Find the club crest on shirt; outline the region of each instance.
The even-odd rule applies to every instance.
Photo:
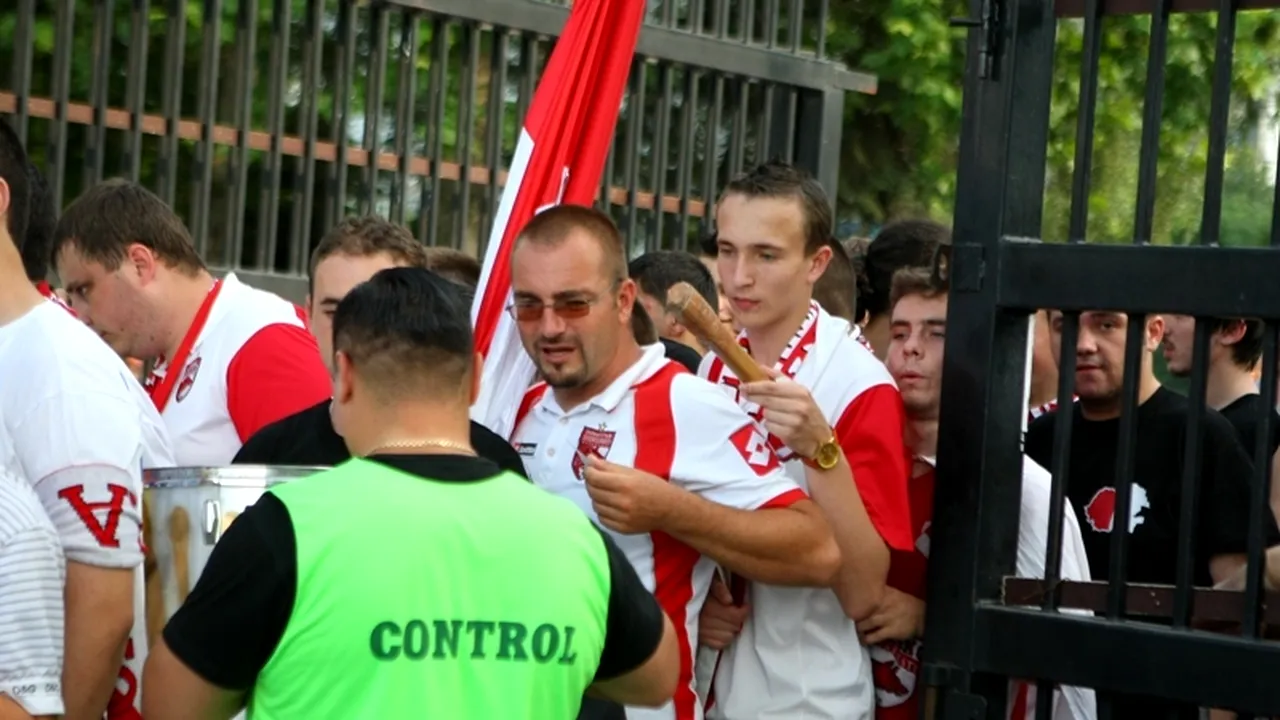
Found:
[[[584,457],[592,455],[605,459],[614,441],[616,432],[605,429],[606,425],[602,424],[597,428],[584,427],[578,439],[577,447],[572,460],[572,469],[575,476],[582,482],[585,468]]]
[[[533,457],[536,452],[537,444],[535,443],[521,442],[523,443],[515,443],[514,446],[520,456],[525,457]]]
[[[201,365],[201,358],[197,357],[187,364],[177,386],[175,398],[176,402],[182,402],[189,393],[194,383]]]
[[[1113,530],[1117,494],[1114,487],[1104,486],[1097,491],[1085,506],[1084,513],[1090,527],[1097,532],[1109,533]],[[1133,533],[1146,519],[1144,511],[1150,507],[1149,499],[1146,490],[1136,483],[1132,483],[1128,532]]]
[[[893,640],[869,647],[869,656],[872,663],[872,673],[876,696],[876,704],[880,707],[894,707],[905,703],[912,695],[916,687],[920,663],[919,658],[920,640],[912,640],[904,642]]]

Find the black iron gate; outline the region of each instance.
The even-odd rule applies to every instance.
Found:
[[[1007,677],[1039,680],[1044,701],[1048,681],[1099,689],[1099,717],[1110,718],[1109,691],[1151,695],[1249,714],[1280,715],[1280,644],[1257,639],[1259,624],[1280,620],[1280,601],[1261,590],[1260,572],[1252,572],[1245,594],[1191,587],[1188,558],[1180,564],[1177,588],[1134,588],[1125,583],[1123,570],[1089,586],[1057,580],[1061,528],[1051,529],[1046,578],[1028,581],[1038,599],[1031,608],[1008,601],[1017,582],[1025,599],[1028,580],[1013,580],[1020,488],[1020,424],[1025,411],[1022,389],[1029,311],[1046,307],[1064,310],[1060,397],[1071,397],[1079,311],[1098,309],[1141,315],[1167,311],[1202,316],[1262,318],[1267,321],[1262,397],[1275,398],[1277,327],[1280,311],[1280,214],[1273,223],[1271,249],[1218,248],[1236,11],[1274,5],[1272,1],[1092,0],[1054,5],[1052,0],[972,0],[970,7],[968,55],[948,323],[924,669],[930,707],[942,718],[1004,718]],[[1171,12],[1218,12],[1215,69],[1204,90],[1211,94],[1210,135],[1203,217],[1198,246],[1154,246],[1151,234],[1164,75]],[[1088,244],[1085,232],[1102,21],[1115,13],[1150,13],[1151,27],[1133,244],[1121,246]],[[1059,15],[1084,16],[1085,30],[1069,237],[1039,241],[1056,24]],[[1250,568],[1261,570],[1262,524],[1270,464],[1260,447],[1252,489]],[[1208,323],[1199,322],[1195,346],[1197,368],[1190,391],[1193,419],[1203,412]],[[1131,477],[1136,390],[1126,392],[1117,477]],[[1244,630],[1232,636],[1191,629],[1195,617],[1239,621]],[[1164,608],[1165,626],[1122,619],[1139,602]],[[1054,509],[1063,507],[1066,452],[1054,452]],[[1142,323],[1131,321],[1125,368],[1136,369]],[[1189,422],[1187,465],[1196,466],[1201,448],[1199,422]],[[1096,612],[1094,617],[1059,614],[1068,597]],[[1117,517],[1127,517],[1130,484],[1118,482]],[[1055,449],[1069,446],[1071,422],[1056,423]],[[1112,533],[1112,558],[1125,558],[1127,534]],[[1193,498],[1197,473],[1182,477],[1184,498]],[[1181,518],[1194,518],[1194,503],[1184,500]]]
[[[300,300],[308,251],[328,227],[344,214],[375,212],[407,224],[424,242],[482,252],[533,90],[568,13],[565,0],[11,0],[0,16],[0,114],[8,115],[36,162],[49,175],[57,202],[64,204],[92,183],[117,174],[144,183],[177,209],[187,222],[206,261]],[[685,247],[705,229],[709,205],[728,178],[753,162],[779,157],[807,167],[835,194],[845,92],[876,92],[876,79],[826,59],[828,0],[650,0],[598,203],[613,214],[635,248]]]

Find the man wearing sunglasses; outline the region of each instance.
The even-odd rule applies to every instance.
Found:
[[[525,347],[544,380],[525,393],[512,437],[532,481],[551,492],[574,501],[587,515],[607,528],[675,624],[682,654],[682,675],[673,701],[659,710],[627,709],[628,720],[664,720],[695,716],[700,702],[694,687],[692,668],[698,617],[718,562],[733,572],[764,582],[813,586],[829,585],[840,558],[828,525],[814,503],[783,473],[780,462],[751,420],[725,393],[665,357],[661,345],[639,346],[629,328],[638,288],[628,277],[622,239],[610,218],[591,208],[559,205],[536,216],[520,233],[511,257],[512,312]]]

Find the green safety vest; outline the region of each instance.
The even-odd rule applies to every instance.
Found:
[[[607,550],[598,531],[577,507],[509,473],[478,481],[432,481],[371,461],[356,458],[325,472],[271,489],[288,509],[296,537],[298,574],[296,597],[284,634],[251,693],[248,710],[251,720],[397,719],[491,720],[568,720],[575,717],[599,664],[605,638],[611,580]]]

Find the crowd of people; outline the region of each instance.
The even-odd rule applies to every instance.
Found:
[[[0,122],[0,718],[268,718],[558,718],[654,720],[905,719],[920,716],[920,679],[948,288],[936,262],[951,240],[945,225],[901,219],[868,240],[835,241],[831,203],[818,183],[798,168],[770,162],[731,180],[714,206],[715,233],[696,252],[656,251],[628,260],[625,240],[605,213],[575,205],[546,209],[520,230],[511,258],[511,313],[539,379],[524,393],[511,437],[499,436],[468,415],[480,383],[469,312],[481,268],[458,250],[424,247],[406,228],[376,217],[350,217],[329,230],[312,254],[303,306],[209,271],[178,214],[142,186],[116,179],[97,184],[59,213],[15,135]],[[1195,320],[1173,315],[1132,319],[1144,323],[1139,377],[1125,378],[1126,315],[1100,310],[1081,314],[1074,355],[1075,398],[1056,403],[1063,314],[1047,309],[1031,316],[1026,428],[1016,574],[1034,578],[1046,573],[1054,426],[1073,423],[1059,574],[1064,578],[1174,583],[1187,400],[1157,383],[1152,354],[1162,349],[1173,373],[1188,373]],[[1279,458],[1280,421],[1261,439],[1256,425],[1276,404],[1256,391],[1263,330],[1257,320],[1229,318],[1213,322],[1194,571],[1198,585],[1237,585],[1243,572],[1254,448]],[[150,627],[143,469],[247,464],[331,468],[270,489],[226,529],[187,598]],[[1139,385],[1128,567],[1109,567],[1119,417],[1126,383]],[[770,379],[743,382],[666,303],[669,290],[690,283]],[[1149,697],[1115,696],[1115,717],[1197,717],[1200,709]],[[1051,701],[1055,719],[1097,717],[1093,690],[1058,686]],[[1009,682],[1008,717],[1034,717],[1035,682]],[[1280,543],[1273,516],[1266,515],[1267,546]],[[140,380],[126,362],[152,367]],[[62,294],[44,281],[55,270]]]

